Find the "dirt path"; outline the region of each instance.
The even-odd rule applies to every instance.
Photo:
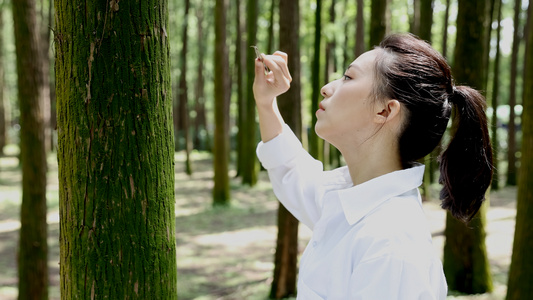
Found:
[[[258,185],[252,188],[239,186],[239,180],[232,179],[232,206],[226,209],[215,209],[211,207],[212,172],[209,157],[204,154],[195,154],[194,175],[190,178],[183,173],[183,156],[176,155],[176,214],[179,298],[183,300],[190,299],[265,299],[269,291],[273,266],[272,262],[277,231],[276,219],[278,203],[271,190],[266,173],[261,173]],[[0,158],[0,271],[0,300],[17,299],[16,247],[20,226],[18,219],[20,200],[20,171],[15,157]],[[495,284],[495,292],[491,295],[467,296],[449,296],[448,299],[504,299],[514,228],[516,189],[504,189],[491,195],[491,207],[488,212],[487,247]],[[57,164],[53,155],[49,160],[50,167],[48,191],[50,267],[50,299],[59,299],[59,251]],[[424,204],[434,238],[435,251],[442,254],[444,222],[445,215],[436,201]],[[301,224],[300,229],[300,252],[304,249],[312,233]]]

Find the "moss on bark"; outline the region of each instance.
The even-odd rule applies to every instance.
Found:
[[[169,69],[168,10],[166,0],[129,1],[87,1],[55,0],[56,30],[55,34],[58,129],[58,149],[60,196],[60,251],[61,299],[125,299],[176,299],[177,280],[176,276],[173,137],[172,132],[172,106]]]

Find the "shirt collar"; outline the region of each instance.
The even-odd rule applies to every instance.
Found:
[[[375,178],[355,186],[337,191],[346,219],[350,225],[353,225],[375,208],[379,206],[387,200],[394,197],[421,186],[424,172],[424,165],[418,164],[414,167],[389,173]]]

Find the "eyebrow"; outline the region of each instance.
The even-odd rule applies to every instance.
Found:
[[[351,68],[358,69],[356,70],[360,72],[363,70],[358,66],[360,65],[354,64],[350,64],[346,70],[349,70]]]

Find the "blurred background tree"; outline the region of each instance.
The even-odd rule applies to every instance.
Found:
[[[523,91],[528,88],[525,59],[532,56],[525,52],[525,38],[528,32],[527,11],[531,1],[385,0],[320,0],[292,2],[281,0],[231,0],[224,4],[225,23],[221,26],[216,1],[189,0],[185,1],[168,0],[168,25],[167,29],[169,62],[151,52],[150,61],[156,65],[169,64],[169,70],[175,103],[175,148],[168,150],[166,144],[156,145],[160,151],[178,151],[187,155],[187,165],[192,166],[194,155],[200,152],[216,160],[217,170],[211,188],[214,195],[222,195],[228,201],[233,190],[256,185],[259,168],[254,151],[258,141],[255,107],[251,90],[255,55],[250,46],[257,45],[262,52],[269,53],[279,49],[288,52],[293,81],[292,87],[280,107],[290,126],[300,135],[303,145],[323,161],[327,170],[343,163],[341,157],[318,139],[314,139],[314,112],[320,99],[319,90],[326,82],[341,77],[344,70],[358,55],[376,45],[386,33],[412,31],[441,51],[453,66],[457,84],[470,84],[484,91],[490,103],[487,112],[492,118],[494,147],[499,150],[496,155],[498,175],[494,183],[501,189],[516,185],[516,177],[528,156],[528,149],[521,149],[526,119],[522,120],[523,103],[531,96]],[[35,76],[29,71],[17,72],[16,62],[24,56],[16,45],[15,27],[30,23],[13,14],[15,6],[24,2],[0,0],[0,149],[10,149],[7,155],[18,155],[23,165],[28,160],[35,164],[42,164],[43,158],[25,158],[24,142],[28,135],[23,125],[27,97],[22,93],[29,93],[38,85],[20,84]],[[58,131],[55,124],[55,106],[56,78],[63,78],[66,74],[55,74],[54,49],[63,38],[50,0],[35,2],[36,39],[26,39],[24,50],[37,47],[39,53],[31,56],[31,60],[42,72],[39,108],[43,125],[37,125],[31,130],[43,130],[46,154],[56,156]],[[280,206],[279,231],[274,272],[286,272],[286,282],[272,281],[272,295],[282,295],[281,288],[293,295],[295,259],[302,249],[297,248],[297,224]],[[436,203],[438,187],[437,151],[425,160],[429,167],[423,189]],[[485,287],[479,290],[490,290],[490,278],[486,265],[486,254],[456,253],[452,255],[480,261],[484,276],[473,275],[466,270],[458,271],[462,276],[480,278]],[[454,247],[469,248],[468,243],[475,240],[483,249],[483,219],[480,215],[474,238],[458,241]],[[450,243],[462,235],[464,228],[448,224],[446,234]],[[32,183],[32,189],[46,178],[42,170],[36,169],[31,173],[40,179]],[[476,73],[484,73],[482,80],[466,74],[468,66],[475,65]],[[83,23],[87,34],[102,35],[103,25],[96,26],[91,30]],[[473,32],[481,35],[466,37],[465,29],[476,22]],[[521,197],[531,190],[529,185],[519,184]],[[109,0],[106,5],[116,4],[120,13],[126,3]],[[454,285],[455,276],[449,275],[450,288],[462,290]],[[87,72],[79,76],[68,77],[70,83],[85,77]],[[76,73],[89,65],[86,61],[77,65]],[[280,263],[278,255],[285,255],[290,264]],[[87,131],[76,132],[76,138],[86,137]],[[106,20],[103,6],[99,21]],[[194,169],[189,167],[190,178],[194,180]],[[462,264],[452,259],[450,264],[456,267]],[[463,281],[464,285],[474,285],[469,279]],[[287,239],[292,242],[286,247],[282,239]],[[468,10],[464,5],[480,5]],[[518,280],[513,286],[513,290],[523,282]],[[519,219],[529,225],[530,218]],[[85,89],[84,83],[79,83],[78,89]],[[38,152],[32,146],[31,157]],[[108,17],[106,28],[112,28]],[[239,184],[231,180],[239,176]],[[136,69],[137,61],[129,67]]]

